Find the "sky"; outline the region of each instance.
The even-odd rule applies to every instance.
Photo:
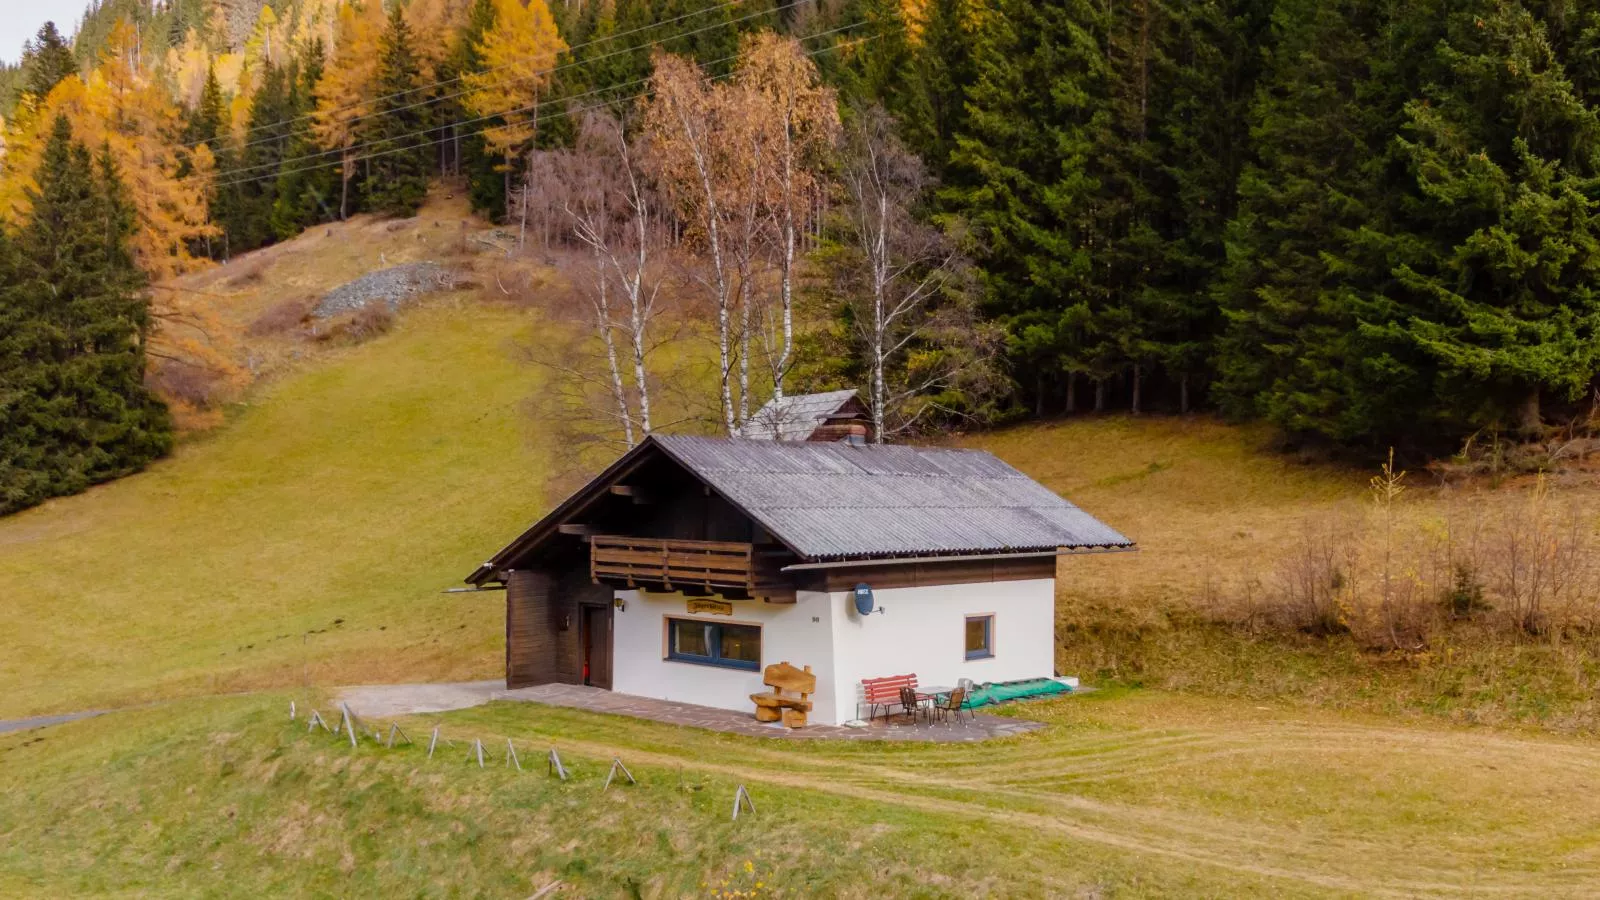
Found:
[[[0,0],[0,59],[13,64],[21,59],[23,43],[30,39],[45,21],[55,21],[63,36],[70,37],[88,5],[88,0]]]

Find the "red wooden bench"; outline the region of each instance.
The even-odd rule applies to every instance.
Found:
[[[906,674],[873,679],[862,679],[864,700],[869,709],[869,720],[875,716],[875,711],[879,706],[883,707],[886,721],[892,713],[892,706],[900,704],[900,692],[902,688],[916,689],[918,683],[916,674]]]

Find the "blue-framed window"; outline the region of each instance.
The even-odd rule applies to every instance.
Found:
[[[994,657],[993,634],[994,618],[992,614],[966,616],[965,621],[965,659],[972,660]]]
[[[671,660],[753,671],[759,671],[761,663],[761,626],[667,617],[667,656]]]

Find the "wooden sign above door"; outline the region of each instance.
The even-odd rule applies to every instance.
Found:
[[[695,614],[732,615],[733,611],[733,606],[731,602],[702,598],[688,598],[687,603],[687,613]]]

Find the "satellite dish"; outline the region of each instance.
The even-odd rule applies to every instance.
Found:
[[[854,587],[854,600],[856,612],[864,617],[874,612],[874,597],[870,584],[860,583]]]

